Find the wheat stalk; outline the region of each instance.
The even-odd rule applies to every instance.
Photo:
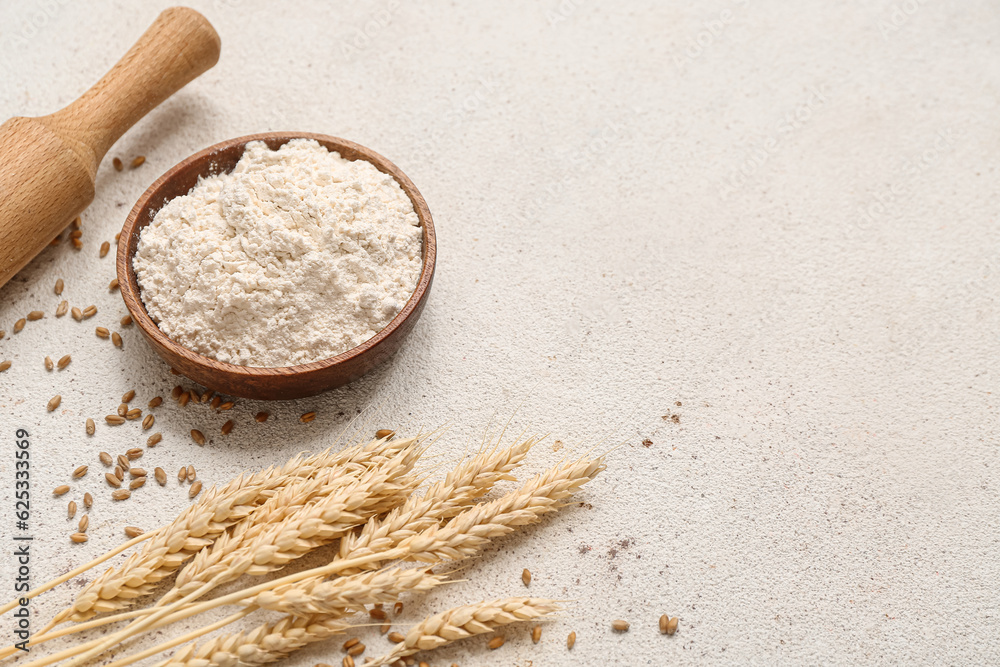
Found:
[[[539,618],[559,611],[560,607],[552,600],[533,598],[507,598],[489,602],[460,606],[430,617],[410,629],[404,640],[387,654],[367,664],[373,665],[384,665],[412,655],[420,651],[432,650],[442,646],[474,635],[487,633],[505,625]]]
[[[537,522],[541,515],[559,509],[559,501],[568,497],[585,483],[591,480],[605,468],[603,457],[591,459],[585,457],[576,461],[556,466],[532,479],[516,491],[493,501],[474,506],[449,521],[442,527],[433,526],[401,541],[397,549],[404,552],[406,559],[435,563],[445,560],[458,560],[472,555],[489,540],[510,533],[517,527]]]
[[[159,663],[154,667],[234,667],[238,665],[266,664],[285,658],[291,653],[309,644],[324,640],[344,632],[351,626],[338,618],[324,615],[301,617],[286,616],[276,622],[262,624],[250,631],[221,636],[204,644],[199,648],[191,643],[166,661]]]
[[[482,452],[457,466],[441,481],[431,485],[423,496],[415,496],[383,518],[373,517],[360,532],[343,537],[340,544],[340,559],[347,560],[389,552],[402,541],[456,514],[490,491],[498,481],[514,479],[510,472],[522,462],[539,438],[529,438],[504,449],[493,448]],[[280,596],[286,593],[301,595],[322,584],[324,577],[316,577],[268,593]],[[360,568],[338,571],[342,575],[378,567],[380,560],[372,560]],[[268,607],[267,602],[257,601],[258,606]]]
[[[216,545],[224,548],[205,551],[206,556],[191,566],[200,565],[191,576],[178,580],[177,586],[164,597],[163,604],[183,595],[182,599],[132,623],[70,661],[66,667],[73,667],[147,628],[182,605],[189,603],[218,586],[246,574],[263,574],[274,570],[309,551],[339,537],[352,527],[364,522],[370,515],[387,510],[397,504],[416,487],[416,479],[406,476],[422,453],[412,438],[406,447],[386,463],[366,471],[360,477],[333,475],[326,486],[331,492],[303,505],[280,494],[265,505],[273,511],[256,513],[247,521],[261,530],[252,529],[241,535],[239,540],[222,540]],[[288,514],[288,506],[301,508]],[[293,487],[287,492],[293,496],[297,490]]]
[[[403,592],[424,593],[445,582],[446,576],[433,574],[422,569],[408,569],[391,568],[383,570],[369,571],[330,580],[321,580],[314,585],[288,588],[281,592],[271,591],[259,594],[250,605],[296,616],[306,616],[318,614],[343,614],[349,611],[362,611],[366,604],[395,602]]]
[[[294,559],[341,536],[370,517],[388,510],[398,504],[415,489],[418,480],[408,475],[421,452],[413,443],[384,465],[373,468],[356,477],[352,475],[334,475],[317,481],[322,488],[311,500],[304,502],[297,496],[296,487],[289,488],[287,493],[279,493],[233,532],[220,538],[212,547],[201,552],[178,576],[173,593],[186,595],[210,581],[217,585],[236,579],[244,574],[261,575],[275,570]]]
[[[592,459],[585,458],[555,467],[531,480],[519,489],[496,500],[472,507],[451,520],[441,528],[434,526],[405,540],[395,549],[345,560],[338,558],[326,565],[303,571],[199,603],[188,605],[160,619],[153,629],[229,604],[254,604],[255,596],[268,591],[279,591],[290,584],[347,571],[373,563],[400,558],[433,562],[462,559],[473,555],[490,539],[510,533],[517,527],[538,521],[541,515],[558,509],[560,502],[604,469],[603,457]],[[23,667],[41,667],[48,662],[35,662]],[[176,608],[182,603],[177,603],[167,610]],[[77,664],[79,659],[66,667]]]
[[[174,572],[188,559],[225,531],[230,526],[242,520],[284,487],[328,469],[349,466],[359,470],[374,463],[412,443],[412,438],[398,441],[378,440],[353,446],[335,454],[329,449],[306,458],[297,455],[280,467],[272,467],[251,475],[238,477],[220,489],[211,489],[172,522],[163,528],[138,552],[129,557],[121,567],[107,570],[82,590],[71,607],[58,614],[49,627],[66,620],[83,621],[100,612],[112,611],[128,607],[133,599],[151,592],[153,585]]]

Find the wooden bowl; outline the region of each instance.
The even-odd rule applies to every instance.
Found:
[[[328,135],[291,132],[270,132],[236,138],[212,146],[184,160],[155,181],[138,200],[124,224],[117,248],[117,274],[122,295],[133,320],[157,353],[176,371],[200,384],[224,394],[255,399],[275,400],[305,397],[351,382],[392,356],[412,329],[422,310],[432,282],[436,255],[436,241],[431,214],[423,197],[407,176],[386,158],[358,144]],[[261,140],[274,150],[294,138],[312,139],[349,160],[365,160],[395,179],[412,202],[423,231],[423,268],[416,288],[404,307],[386,327],[366,342],[337,356],[302,365],[271,368],[241,366],[218,361],[185,348],[165,335],[152,320],[144,307],[132,263],[141,230],[168,200],[188,193],[201,176],[231,171],[242,156],[247,142]]]

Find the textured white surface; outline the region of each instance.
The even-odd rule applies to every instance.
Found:
[[[328,443],[357,410],[369,410],[373,427],[451,424],[435,451],[445,466],[483,433],[490,418],[516,414],[513,427],[551,432],[566,448],[539,447],[528,473],[573,451],[625,442],[579,506],[499,544],[460,574],[470,580],[407,607],[407,620],[458,602],[522,593],[520,570],[533,570],[531,592],[574,601],[533,646],[525,629],[512,629],[502,650],[486,652],[484,638],[434,657],[433,664],[500,665],[775,663],[987,664],[1000,662],[998,395],[1000,252],[997,104],[1000,93],[1000,15],[994,2],[803,2],[609,3],[288,2],[208,0],[191,3],[212,19],[224,41],[220,64],[138,124],[111,152],[126,159],[145,153],[146,165],[120,174],[102,167],[97,199],[84,216],[84,251],[51,247],[0,292],[0,329],[39,306],[49,314],[0,346],[15,367],[0,377],[3,444],[0,485],[9,504],[13,430],[29,429],[35,458],[35,577],[40,581],[116,544],[124,524],[159,525],[188,502],[173,477],[166,490],[149,484],[128,503],[111,505],[96,469],[66,497],[50,502],[47,492],[102,449],[116,453],[143,439],[135,423],[84,436],[83,418],[111,413],[125,389],[134,388],[143,402],[177,383],[132,329],[121,351],[92,335],[95,325],[115,326],[125,307],[106,289],[114,259],[96,257],[145,187],[161,172],[203,146],[253,131],[296,129],[340,135],[371,147],[398,163],[425,194],[440,233],[440,262],[428,306],[412,337],[391,363],[352,385],[317,398],[268,406],[240,400],[231,436],[217,434],[225,416],[168,402],[156,414],[165,441],[142,459],[146,467],[194,463],[206,483]],[[28,2],[0,7],[0,115],[48,113],[75,98],[113,63],[167,2]],[[98,489],[88,545],[69,545],[65,500]],[[59,276],[73,305],[97,304],[101,313],[84,323],[52,318]],[[333,645],[305,652],[291,664],[338,663],[341,653]],[[69,586],[34,605],[39,625],[76,588]],[[677,636],[664,638],[654,628],[661,612],[682,617]],[[70,352],[75,361],[63,372],[47,373],[41,358]],[[212,436],[200,449],[185,434],[196,426]],[[610,632],[613,617],[633,623],[627,635]],[[48,415],[44,404],[55,392],[64,396],[60,409]],[[13,564],[4,559],[0,587],[9,591]],[[264,407],[276,416],[263,426],[249,418]],[[307,427],[294,418],[309,409],[321,415]],[[563,642],[570,629],[579,636],[571,654]]]

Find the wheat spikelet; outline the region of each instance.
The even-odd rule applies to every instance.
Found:
[[[552,614],[561,609],[553,600],[533,598],[507,598],[488,602],[462,606],[431,616],[409,630],[403,641],[387,654],[367,664],[384,665],[409,656],[421,651],[432,650],[441,646],[478,634],[489,633],[504,625],[535,619]]]
[[[149,593],[157,582],[176,571],[186,560],[209,544],[231,525],[242,520],[286,485],[311,476],[322,470],[350,465],[360,469],[412,443],[410,439],[397,441],[375,441],[348,448],[338,453],[328,450],[306,458],[297,455],[280,467],[271,467],[255,474],[238,477],[220,489],[211,489],[173,521],[145,543],[142,550],[130,556],[122,566],[108,570],[93,581],[80,592],[71,607],[56,615],[53,625],[65,620],[84,621],[101,612],[112,611],[128,607],[133,599]]]
[[[422,569],[407,569],[391,568],[377,571],[369,571],[329,580],[322,580],[307,586],[290,587],[281,592],[266,592],[256,596],[251,605],[297,616],[324,614],[343,615],[349,612],[362,611],[366,604],[395,602],[405,592],[424,593],[446,581],[446,576],[433,574]]]

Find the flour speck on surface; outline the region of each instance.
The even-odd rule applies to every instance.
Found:
[[[250,142],[233,172],[204,178],[186,195],[171,199],[142,231],[133,263],[146,310],[166,335],[186,348],[221,361],[247,366],[274,367],[304,364],[340,354],[374,336],[398,314],[414,291],[422,268],[422,232],[411,202],[395,180],[366,161],[348,161],[312,140],[296,139],[273,151],[262,142]]]

